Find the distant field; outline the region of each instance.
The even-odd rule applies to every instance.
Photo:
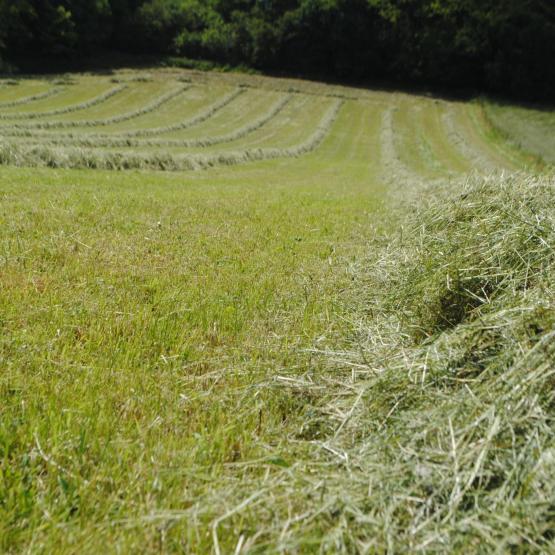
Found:
[[[389,552],[464,549],[474,542],[501,546],[505,523],[479,525],[458,511],[480,472],[475,460],[490,461],[483,445],[491,445],[497,412],[475,422],[484,435],[467,441],[470,457],[452,455],[451,440],[470,425],[452,407],[434,423],[447,435],[432,439],[424,461],[417,462],[419,441],[429,446],[423,422],[395,416],[408,398],[414,411],[439,380],[419,358],[412,367],[397,342],[415,345],[398,304],[407,293],[392,267],[427,276],[456,257],[447,244],[456,221],[469,225],[457,207],[465,203],[469,212],[488,206],[471,244],[473,254],[486,247],[478,232],[493,233],[497,189],[451,202],[444,191],[458,190],[469,175],[495,175],[501,192],[510,186],[499,175],[520,175],[520,183],[551,172],[553,116],[530,121],[521,112],[433,98],[251,76],[174,72],[123,71],[113,75],[72,75],[51,79],[24,79],[0,89],[0,546],[3,552],[58,553],[140,552],[229,553]],[[435,203],[446,203],[446,234],[431,246],[409,215]],[[454,486],[438,503],[447,510],[436,517],[424,498],[442,481],[435,475],[442,463]],[[455,327],[463,318],[446,326],[422,315],[418,340]],[[409,309],[421,314],[444,302],[425,289]],[[483,383],[465,402],[467,416],[489,395]],[[520,136],[522,149],[499,135],[492,123]],[[440,407],[451,398],[442,384],[428,406]],[[480,258],[492,276],[497,251],[493,248]],[[471,288],[473,298],[494,297],[492,288]],[[519,230],[541,225],[526,212],[527,225],[514,218]],[[374,321],[394,306],[400,320]],[[442,217],[435,211],[425,225],[431,234]],[[437,291],[453,282],[437,270]],[[546,271],[548,255],[540,251],[537,272]],[[362,406],[376,410],[361,423],[357,419]],[[535,250],[552,240],[538,232]],[[541,189],[548,200],[551,181]],[[397,482],[387,482],[388,467]]]
[[[281,161],[318,151],[304,165],[328,159],[324,152],[340,140],[341,134],[357,133],[366,140],[378,142],[373,151],[375,175],[379,175],[380,133],[384,121],[391,122],[394,128],[395,152],[386,153],[395,165],[426,177],[462,174],[476,164],[483,168],[519,168],[527,159],[507,146],[487,140],[488,127],[478,106],[407,95],[397,95],[290,81],[282,81],[251,77],[219,77],[208,74],[155,73],[148,75],[124,73],[113,77],[88,75],[54,79],[49,82],[37,80],[21,80],[18,85],[0,88],[0,132],[3,139],[0,152],[0,162],[11,165],[68,168],[184,170],[219,166],[242,165],[273,159]],[[346,156],[357,156],[356,144],[352,152],[339,152],[336,159],[340,161]]]

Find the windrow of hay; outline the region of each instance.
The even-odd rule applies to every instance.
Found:
[[[260,129],[278,115],[292,99],[293,95],[286,95],[278,100],[266,113],[229,133],[211,137],[202,137],[195,139],[140,139],[100,136],[96,135],[84,137],[78,134],[55,135],[44,135],[48,140],[49,145],[56,146],[71,146],[105,148],[132,147],[182,147],[186,148],[197,147],[205,147],[234,141],[242,138]],[[26,132],[26,136],[37,137],[36,133]]]
[[[140,154],[83,150],[66,148],[62,149],[46,146],[36,146],[29,148],[12,144],[0,144],[0,165],[55,167],[55,168],[85,168],[115,170],[140,169],[148,169],[172,171],[198,170],[220,165],[235,165],[243,163],[280,158],[292,158],[311,152],[319,146],[329,132],[343,104],[343,100],[336,100],[325,114],[313,133],[304,141],[294,146],[282,149],[270,148],[247,149],[235,152],[225,152],[208,155],[196,154],[177,156],[165,153]]]
[[[5,120],[32,119],[47,117],[70,113],[90,108],[104,102],[127,88],[125,85],[120,85],[112,88],[84,102],[66,106],[62,108],[39,112],[16,113],[10,114],[0,114],[0,119]]]
[[[383,112],[380,133],[381,154],[383,170],[383,177],[385,181],[396,183],[402,182],[406,184],[413,184],[417,178],[414,173],[404,164],[399,155],[395,137],[396,135],[394,127],[393,116],[396,108],[389,108]]]
[[[113,77],[109,80],[114,83],[128,83],[139,82],[141,83],[152,82],[154,79],[152,74],[146,74],[142,75],[128,75],[124,77]]]
[[[478,169],[484,171],[491,172],[494,168],[490,159],[481,152],[479,148],[468,140],[460,130],[455,120],[455,113],[453,107],[449,107],[451,108],[443,114],[442,120],[448,137],[451,143],[456,147],[463,157],[472,162],[473,166]]]
[[[185,129],[199,124],[209,119],[231,103],[239,96],[245,92],[245,88],[238,87],[195,115],[175,124],[167,126],[124,132],[119,135],[123,137],[148,137]]]
[[[555,164],[555,134],[553,130],[555,126],[555,111],[531,106],[513,106],[495,103],[482,98],[479,102],[480,110],[480,119],[486,126],[491,134],[512,146],[512,148],[525,155],[534,164],[539,167]]]
[[[26,137],[33,136],[43,136],[48,137],[49,135],[40,135],[31,131],[37,129],[51,129],[64,128],[105,126],[119,123],[133,119],[152,112],[159,108],[170,101],[178,97],[191,88],[191,86],[178,86],[178,87],[156,98],[142,107],[120,114],[108,118],[89,120],[63,121],[31,122],[29,123],[18,123],[6,128],[2,128],[2,134],[6,136],[22,136]]]
[[[329,358],[330,376],[305,376],[289,386],[292,395],[310,398],[296,442],[304,442],[308,456],[260,486],[259,506],[244,510],[262,517],[264,507],[273,506],[273,523],[259,533],[280,549],[294,551],[309,547],[309,537],[318,537],[321,552],[482,552],[549,553],[555,551],[555,197],[555,177],[521,174],[471,178],[408,195],[406,207],[396,213],[402,225],[393,237],[380,237],[367,259],[353,271],[358,300],[354,313],[361,314],[351,352],[318,352]],[[286,493],[300,500],[297,521],[287,520]],[[220,534],[238,533],[241,512],[219,529]]]
[[[63,88],[58,87],[54,87],[44,92],[20,98],[16,100],[1,102],[0,104],[0,108],[9,108],[18,106],[26,104],[33,101],[42,100],[53,96],[58,94],[63,91]]]

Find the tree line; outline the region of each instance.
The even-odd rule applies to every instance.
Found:
[[[524,98],[555,99],[555,3],[551,0],[0,0],[0,66],[17,65],[17,60],[39,56],[55,61],[93,57],[100,52],[110,51],[211,60],[222,64],[243,65],[266,71],[282,71],[354,81],[383,81],[450,88],[471,88]]]

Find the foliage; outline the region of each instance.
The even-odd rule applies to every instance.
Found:
[[[213,60],[219,63],[326,75],[343,79],[382,79],[454,87],[474,87],[526,97],[548,98],[555,90],[555,71],[551,62],[555,57],[555,10],[546,0],[416,0],[232,0],[25,0],[16,3],[0,0],[0,51],[7,58],[30,57],[38,51],[49,57],[78,56],[84,53],[93,54],[102,48],[146,54],[173,55]]]

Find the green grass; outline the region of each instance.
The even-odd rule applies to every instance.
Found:
[[[555,114],[553,110],[521,106],[516,106],[486,102],[484,106],[485,113],[491,125],[508,140],[516,146],[529,154],[539,157],[549,164],[555,164]]]
[[[77,112],[93,106],[125,90],[123,85],[115,85],[95,79],[87,79],[81,83],[73,85],[61,86],[60,93],[22,105],[3,109],[0,115],[2,121],[36,119],[73,112]]]
[[[32,130],[28,143],[7,133],[0,141],[0,434],[0,551],[11,553],[183,552],[188,553],[334,553],[532,551],[554,550],[553,428],[554,178],[551,171],[467,176],[469,171],[527,165],[527,157],[501,138],[471,105],[243,75],[192,74],[179,112],[170,120],[172,100],[135,119],[112,124],[108,135],[120,140],[138,128],[150,132],[191,117],[200,123],[175,134],[188,139],[219,136],[255,123],[293,88],[295,100],[250,134],[231,136],[225,144],[196,149],[221,158],[221,164],[203,171],[114,171],[42,167],[48,155],[71,161],[67,130]],[[80,122],[92,115],[110,118],[147,105],[177,84],[183,73],[150,74],[142,94],[132,71],[114,77],[131,88],[69,118]],[[263,145],[273,159],[225,164],[226,153]],[[107,77],[75,76],[73,106],[90,78],[105,90],[116,85]],[[320,132],[317,125],[338,96],[344,97],[335,118]],[[216,111],[206,109],[245,83],[247,91]],[[137,164],[167,151],[161,144],[137,153]],[[307,152],[287,152],[317,132],[319,138]],[[92,161],[102,150],[84,145],[81,152]],[[32,142],[44,151],[32,156]]]
[[[17,81],[2,79],[0,82],[0,106],[4,108],[15,103],[19,103],[23,101],[29,101],[30,98],[50,92],[57,87],[49,82],[33,81],[29,80],[25,81],[25,86],[20,86],[22,81]]]

